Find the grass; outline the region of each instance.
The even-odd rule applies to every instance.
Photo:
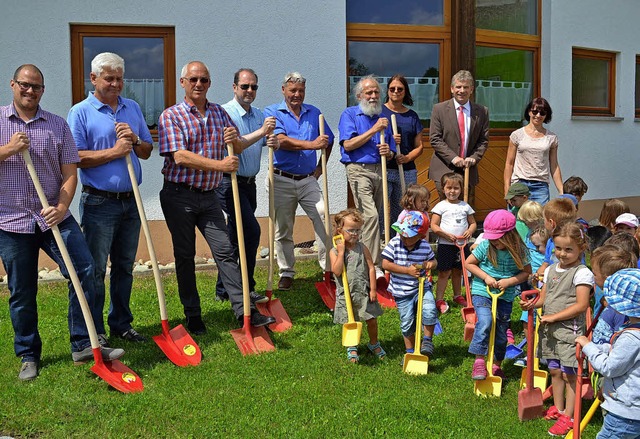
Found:
[[[299,262],[293,291],[278,293],[295,326],[286,333],[270,334],[278,350],[264,355],[242,357],[228,330],[238,326],[227,304],[213,301],[215,280],[213,272],[198,272],[198,282],[208,333],[195,339],[203,351],[203,361],[198,367],[178,368],[172,364],[152,341],[140,345],[112,339],[112,345],[126,348],[124,362],[141,376],[145,386],[143,393],[126,395],[112,389],[85,366],[73,366],[70,356],[66,318],[67,298],[66,283],[41,284],[38,299],[43,352],[41,375],[28,384],[17,381],[19,361],[13,354],[13,334],[8,311],[8,290],[0,290],[0,435],[19,437],[302,437],[318,438],[383,436],[441,438],[455,437],[498,438],[547,437],[548,421],[538,420],[521,423],[517,416],[517,397],[521,369],[506,361],[504,369],[509,379],[504,385],[501,398],[476,398],[470,374],[473,359],[462,340],[463,326],[457,306],[441,318],[445,333],[435,338],[436,357],[429,363],[429,375],[418,377],[404,375],[399,363],[404,353],[396,309],[388,309],[379,320],[381,341],[389,356],[382,363],[365,351],[366,330],[361,344],[361,362],[357,365],[348,364],[341,342],[341,326],[332,324],[332,316],[324,307],[314,285],[322,275],[315,261]],[[152,276],[140,276],[135,279],[132,303],[136,329],[148,337],[161,333],[155,287]],[[164,276],[171,327],[183,322],[174,273]],[[594,438],[603,418],[598,413],[583,435]],[[258,269],[258,289],[265,288],[266,270]]]

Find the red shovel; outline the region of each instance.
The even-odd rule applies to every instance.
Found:
[[[467,242],[465,238],[459,236],[454,243],[459,249],[462,267],[462,272],[466,294],[467,306],[462,308],[461,311],[462,318],[465,323],[463,339],[465,341],[471,341],[473,337],[475,326],[477,319],[476,313],[472,303],[471,291],[467,274],[464,248]]]
[[[536,419],[543,416],[543,405],[542,390],[534,385],[533,363],[534,359],[534,343],[528,343],[527,348],[527,367],[526,388],[519,391],[518,396],[518,416],[521,421]],[[534,306],[539,297],[539,291],[535,290],[530,290],[522,293],[522,299],[526,301],[529,297],[533,299],[532,307],[528,311],[527,334],[527,340],[534,340]]]
[[[130,155],[127,153],[126,158],[127,167],[134,194],[152,265],[157,292],[160,311],[162,331],[160,335],[153,336],[153,339],[169,360],[178,366],[183,367],[191,365],[198,365],[201,361],[202,356],[200,348],[181,323],[173,329],[169,329],[165,295],[157,259],[147,219]]]
[[[387,164],[386,157],[381,157],[383,191],[384,230],[385,240],[385,245],[389,243],[390,237],[389,199],[388,195]],[[379,303],[384,307],[395,308],[396,304],[392,295],[387,290],[389,282],[389,273],[386,273],[385,277],[377,279],[377,295]],[[380,142],[385,144],[385,135],[384,130],[380,132]]]
[[[242,328],[230,331],[238,347],[243,355],[256,354],[275,350],[275,347],[264,327],[252,327],[250,322],[251,318],[249,283],[248,271],[246,261],[246,252],[244,242],[244,238],[243,225],[239,199],[239,194],[236,171],[231,173],[232,191],[233,195],[236,224],[238,238],[239,256],[242,280],[243,296],[243,307],[244,319]],[[234,157],[233,145],[227,143],[228,155]]]
[[[270,300],[266,303],[256,304],[257,309],[263,314],[271,316],[275,318],[276,322],[268,326],[274,332],[284,332],[292,327],[292,323],[280,300],[272,297],[273,276],[274,264],[274,237],[275,233],[274,216],[274,193],[273,152],[273,148],[269,148],[269,171],[268,175],[269,193],[269,225],[268,230],[269,238],[269,269],[266,292],[266,296]]]
[[[325,261],[325,271],[323,281],[316,282],[315,286],[325,305],[332,311],[334,310],[336,298],[336,286],[332,279],[332,274],[330,268],[329,249],[331,248],[330,233],[330,219],[328,195],[328,182],[326,150],[323,148],[321,152],[321,162],[323,178],[324,223],[326,236],[325,243],[326,256]],[[325,124],[324,117],[321,113],[319,116],[319,125],[320,135],[325,135]]]
[[[79,279],[64,241],[57,225],[53,225],[51,229],[74,287],[82,312],[88,332],[94,357],[95,364],[90,368],[93,372],[114,388],[124,393],[131,393],[140,392],[144,389],[142,381],[138,375],[118,360],[105,362],[102,357],[101,350],[91,312]],[[38,177],[28,150],[23,150],[22,155],[42,205],[46,209],[49,205]]]

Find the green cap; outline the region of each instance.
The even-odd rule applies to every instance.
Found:
[[[505,200],[509,200],[516,196],[529,196],[530,194],[529,188],[525,184],[518,182],[514,182],[509,188],[507,193],[504,198]]]

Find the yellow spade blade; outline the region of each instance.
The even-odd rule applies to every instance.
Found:
[[[425,375],[428,373],[428,369],[429,357],[418,353],[408,353],[404,355],[403,372],[408,374],[415,375]]]
[[[500,397],[502,388],[502,378],[495,376],[487,376],[487,378],[483,380],[476,380],[474,383],[474,390],[476,395],[486,397],[491,396]]]
[[[360,342],[362,331],[362,322],[343,323],[342,340],[342,345],[346,347],[358,346]]]
[[[533,377],[534,381],[533,386],[535,388],[539,388],[544,393],[547,387],[548,377],[548,372],[541,370],[537,370],[533,369]],[[526,388],[526,367],[522,372],[520,382],[520,389]]]

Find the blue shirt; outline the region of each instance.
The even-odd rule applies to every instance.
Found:
[[[85,150],[94,151],[109,149],[113,147],[117,140],[115,129],[115,122],[123,122],[128,124],[133,132],[139,136],[142,141],[152,144],[153,140],[139,105],[135,101],[118,96],[118,104],[115,114],[110,106],[99,101],[92,91],[86,99],[73,106],[68,113],[67,120],[77,147],[79,151]],[[132,187],[127,168],[125,156],[92,168],[80,168],[80,175],[81,183],[103,191],[116,192],[132,192]],[[142,184],[142,169],[138,158],[133,149],[130,155],[134,168],[138,184]]]
[[[352,151],[346,152],[343,145],[345,140],[349,140],[368,131],[377,121],[382,116],[375,116],[371,117],[364,114],[361,110],[359,106],[353,106],[345,109],[340,118],[338,130],[340,134],[341,156],[340,162],[345,163],[376,164],[381,162],[377,145],[380,143],[380,133],[375,134],[364,144],[360,147]],[[395,152],[396,146],[392,134],[391,122],[388,126],[385,130],[385,139],[391,150]]]
[[[422,134],[423,127],[418,115],[414,110],[410,110],[403,113],[398,113],[391,110],[383,104],[382,109],[382,116],[388,118],[391,123],[391,115],[395,114],[399,134],[401,135],[401,143],[399,149],[401,154],[406,155],[415,149],[415,137]],[[415,161],[411,161],[403,164],[404,171],[416,169]],[[398,164],[394,159],[388,162],[388,169],[398,169]]]
[[[478,267],[487,274],[497,280],[504,279],[515,276],[521,272],[511,255],[507,250],[500,250],[496,249],[497,258],[497,268],[488,260],[488,249],[490,244],[490,240],[484,240],[471,252],[479,262]],[[487,287],[483,280],[474,275],[471,288],[472,294],[486,297],[490,297],[486,289]],[[514,285],[505,289],[505,293],[499,298],[511,303],[514,299],[516,294],[516,289]],[[529,260],[522,261],[525,265],[529,264]],[[497,293],[493,290],[492,293]]]
[[[320,135],[319,126],[319,120],[320,110],[312,105],[302,103],[299,120],[289,109],[284,99],[280,104],[274,104],[264,108],[264,117],[276,116],[276,126],[273,134],[283,134],[290,138],[307,141],[313,141]],[[285,150],[281,148],[274,152],[274,167],[283,171],[293,174],[304,175],[313,173],[317,166],[317,157],[316,150],[303,150],[297,151]],[[329,146],[334,143],[334,135],[325,120],[325,133],[329,138]]]
[[[249,134],[261,128],[264,122],[264,117],[262,113],[258,108],[251,106],[248,112],[234,98],[222,106],[227,112],[238,128],[240,135],[244,135]],[[262,147],[266,145],[266,137],[263,137],[247,148],[238,155],[239,161],[239,167],[237,173],[238,176],[251,177],[257,175],[260,169],[260,163],[262,151]]]
[[[405,246],[400,236],[397,235],[389,241],[382,253],[382,258],[401,266],[417,265],[421,265],[426,261],[434,260],[435,255],[431,247],[427,241],[423,239],[418,241],[411,251]],[[391,273],[388,290],[396,297],[404,297],[416,294],[418,290],[418,279],[408,274]],[[425,281],[425,289],[430,290],[431,286],[430,282]]]

